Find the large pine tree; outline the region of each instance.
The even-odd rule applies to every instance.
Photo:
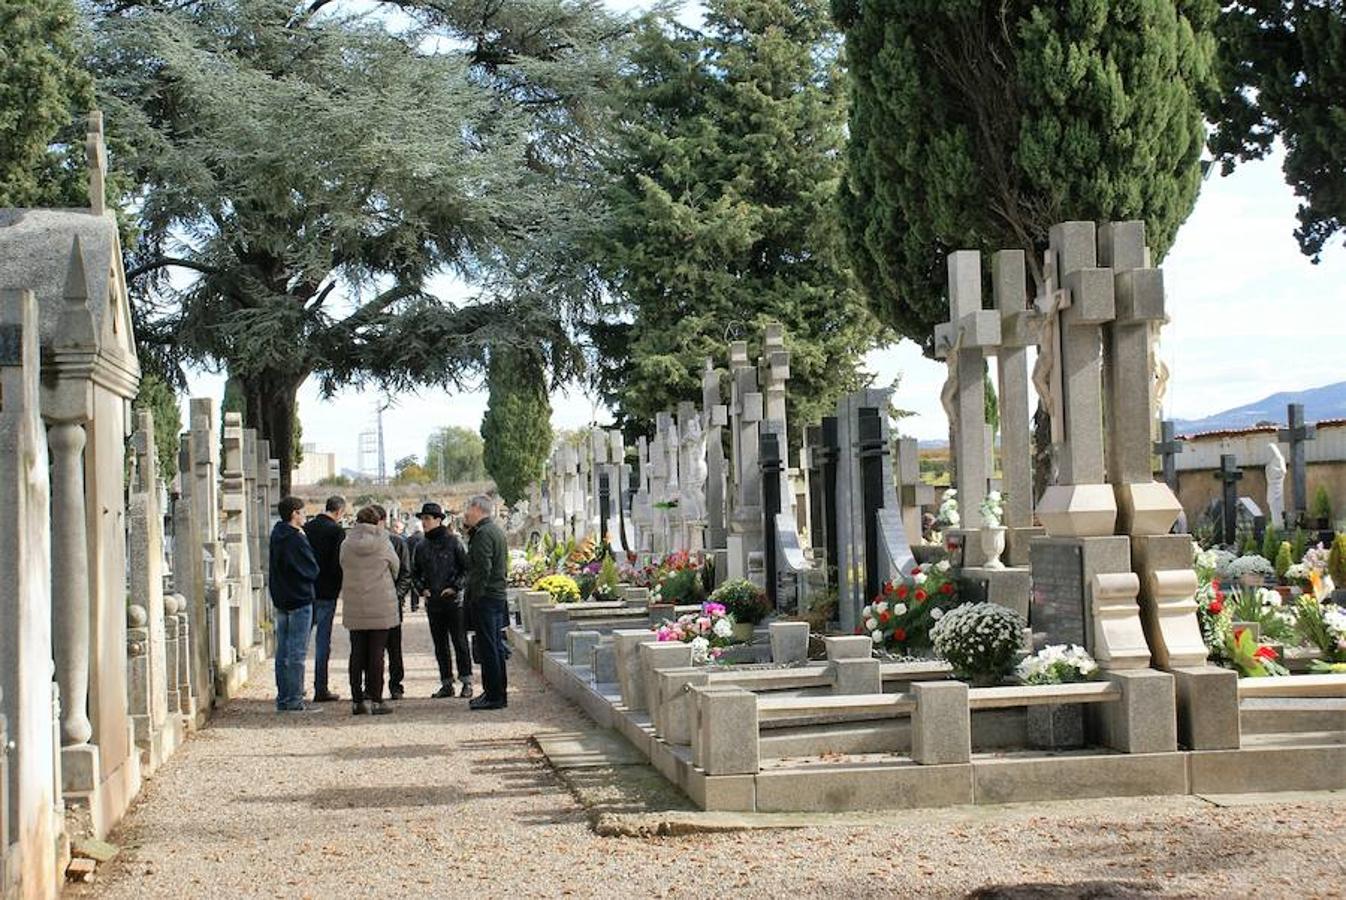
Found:
[[[845,30],[852,94],[844,218],[852,259],[875,312],[900,333],[931,349],[933,325],[947,318],[944,259],[951,250],[1023,248],[1037,272],[1048,229],[1057,221],[1144,219],[1152,248],[1160,259],[1194,205],[1201,176],[1200,156],[1205,134],[1199,99],[1212,82],[1216,0],[1073,0],[1067,3],[1018,0],[833,0],[835,15]]]
[[[702,31],[652,19],[641,36],[626,81],[623,131],[609,165],[617,181],[609,196],[612,219],[599,259],[616,301],[614,315],[594,330],[598,350],[597,381],[602,395],[622,420],[643,429],[657,412],[701,397],[700,375],[706,356],[726,364],[727,340],[737,336],[757,342],[767,321],[783,322],[792,356],[789,399],[796,424],[832,408],[838,394],[857,385],[859,360],[877,337],[845,263],[835,202],[841,176],[845,105],[838,64],[839,41],[828,20],[825,0],[709,0]]]

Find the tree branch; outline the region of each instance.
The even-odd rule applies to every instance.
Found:
[[[161,257],[136,267],[125,274],[128,282],[148,272],[170,267],[180,267],[190,269],[205,274],[219,274],[221,270],[212,266],[186,259],[167,257]]]

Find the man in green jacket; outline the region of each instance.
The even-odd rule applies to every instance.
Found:
[[[464,512],[464,520],[469,536],[466,609],[477,636],[483,693],[468,704],[472,710],[499,709],[507,706],[506,651],[503,632],[508,623],[506,584],[508,569],[507,537],[492,517],[493,505],[491,498],[485,495],[477,495],[470,500]]]

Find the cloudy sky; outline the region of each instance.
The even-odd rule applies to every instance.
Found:
[[[1243,166],[1227,179],[1213,174],[1203,186],[1196,206],[1163,264],[1171,323],[1164,331],[1161,352],[1172,374],[1164,410],[1167,417],[1196,418],[1259,399],[1272,392],[1310,388],[1346,379],[1346,367],[1336,349],[1346,344],[1346,251],[1336,239],[1317,266],[1299,253],[1294,237],[1296,198],[1282,180],[1279,157]],[[405,455],[423,454],[428,434],[443,426],[479,427],[487,402],[484,390],[450,395],[437,390],[399,397],[384,418],[387,464]],[[923,358],[915,345],[907,341],[871,352],[865,362],[880,385],[902,376],[898,405],[917,413],[902,424],[907,433],[926,440],[945,436],[948,428],[938,399],[945,366]],[[357,468],[359,432],[372,429],[378,394],[350,391],[324,402],[311,379],[298,394],[305,442],[337,454],[338,468]],[[553,426],[571,428],[612,422],[606,409],[579,389],[553,395]],[[222,379],[206,375],[193,378],[192,396],[222,395]],[[633,9],[647,4],[636,0],[608,0],[614,8]],[[685,17],[697,16],[692,6]]]

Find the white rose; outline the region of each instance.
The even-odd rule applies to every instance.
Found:
[[[893,614],[900,616],[906,614],[908,608],[905,603],[895,603],[892,610]]]
[[[933,620],[937,621],[943,618],[945,614],[944,610],[936,607],[931,610],[930,616]]]
[[[949,571],[951,567],[951,563],[946,559],[939,561],[936,565],[936,570],[942,573]]]
[[[713,629],[713,633],[718,637],[723,638],[727,638],[731,636],[733,632],[733,626],[727,618],[719,618],[714,622]]]
[[[866,629],[872,631],[878,628],[878,624],[877,620],[871,617],[865,620],[865,625]]]
[[[883,635],[881,631],[877,629],[872,631],[871,638],[874,643],[881,643],[883,639]]]
[[[913,582],[917,585],[922,585],[926,583],[927,579],[927,575],[923,572],[917,574],[913,576]]]

